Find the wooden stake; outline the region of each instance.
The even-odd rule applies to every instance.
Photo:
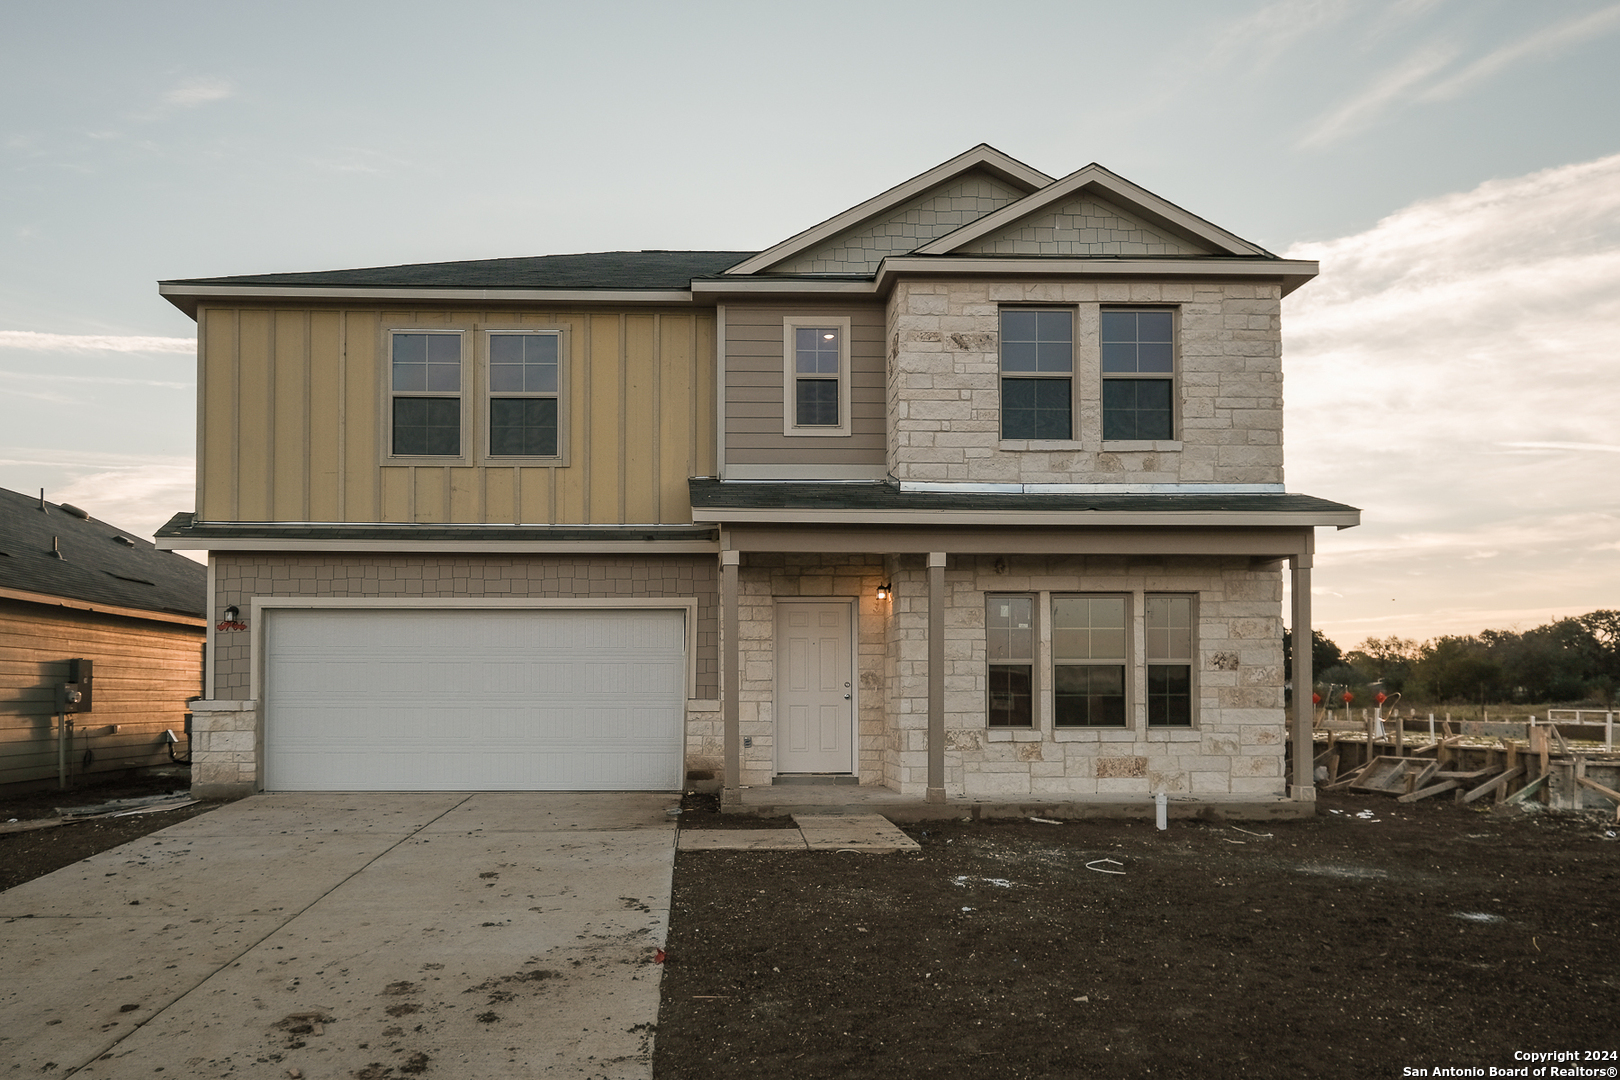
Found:
[[[1435,785],[1398,797],[1397,802],[1408,803],[1415,802],[1462,786],[1462,782],[1457,780],[1447,780]]]
[[[1460,801],[1466,804],[1477,800],[1494,791],[1503,791],[1512,780],[1523,774],[1523,767],[1515,767],[1463,794]]]

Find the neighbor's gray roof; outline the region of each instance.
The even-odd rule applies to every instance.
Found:
[[[682,251],[648,250],[591,253],[401,265],[325,271],[179,279],[160,282],[162,286],[326,287],[337,288],[403,288],[685,290],[694,278],[716,274],[756,253],[749,251]]]
[[[189,558],[156,549],[151,543],[100,520],[80,518],[47,501],[42,511],[40,499],[0,488],[0,587],[90,603],[201,617],[207,612],[207,569]],[[53,539],[62,556],[58,559],[53,549]]]
[[[717,537],[713,525],[667,525],[585,526],[383,523],[234,522],[200,522],[192,512],[180,512],[157,530],[156,537],[168,541],[239,541],[246,540],[358,542],[375,541],[396,541],[453,543],[497,541],[508,542],[577,542],[584,544],[602,541],[710,541]]]

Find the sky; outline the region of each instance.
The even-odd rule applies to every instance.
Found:
[[[157,295],[158,279],[624,249],[762,249],[983,141],[1056,177],[1093,161],[1282,256],[1321,260],[1322,275],[1283,302],[1287,488],[1362,507],[1363,526],[1317,533],[1314,624],[1345,647],[1372,636],[1416,638],[1520,628],[1620,603],[1620,0],[1141,0],[1133,5],[1093,2],[623,3],[87,2],[0,5],[0,486],[67,501],[144,536],[194,503],[195,324]]]

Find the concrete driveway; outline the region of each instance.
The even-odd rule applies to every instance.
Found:
[[[516,793],[384,794],[267,794],[253,796],[0,894],[0,1076],[323,1078],[649,1077],[661,970],[653,955],[666,939],[674,847],[673,795]]]

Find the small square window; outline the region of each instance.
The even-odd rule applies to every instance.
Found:
[[[784,321],[784,436],[837,436],[850,434],[850,320],[844,317],[828,318],[786,317]]]

